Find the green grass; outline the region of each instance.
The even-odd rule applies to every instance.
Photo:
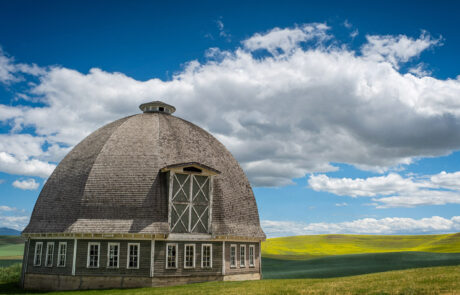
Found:
[[[388,236],[366,235],[325,235],[297,236],[269,239],[262,244],[262,255],[265,257],[291,259],[308,259],[334,255],[395,252],[407,252],[411,251],[420,252],[449,253],[460,253],[460,233],[455,234],[435,235],[418,235]]]
[[[14,236],[0,236],[0,266],[1,264],[1,260],[5,260],[5,259],[9,260],[14,259],[21,259],[24,249],[24,240],[22,237]]]
[[[306,260],[302,260],[263,258],[263,279],[294,278],[329,278],[380,272],[424,267],[460,265],[460,253],[440,253],[418,252],[395,252],[391,253],[381,253],[359,254],[331,256]]]
[[[337,278],[319,279],[287,279],[235,282],[213,282],[161,288],[147,288],[123,290],[102,290],[59,292],[51,292],[48,294],[59,295],[96,295],[117,294],[150,295],[163,294],[168,295],[179,294],[194,295],[203,294],[216,295],[265,294],[458,294],[460,290],[460,266],[447,266],[443,267],[421,268],[407,270],[386,272]],[[31,293],[18,288],[17,281],[20,271],[20,267],[16,265],[11,267],[7,275],[1,274],[6,269],[0,269],[0,294],[45,294],[37,292]],[[1,281],[4,277],[7,281]]]

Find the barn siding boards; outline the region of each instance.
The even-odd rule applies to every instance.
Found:
[[[167,241],[155,241],[155,248],[154,271],[154,277],[167,276],[183,276],[198,275],[202,276],[207,275],[222,275],[222,242],[209,242],[205,241],[201,242],[187,241]],[[177,269],[166,269],[166,243],[177,243],[178,247],[178,262]],[[202,244],[212,244],[212,269],[205,268],[201,268],[201,248]],[[184,268],[184,248],[185,244],[195,244],[195,268]]]
[[[260,273],[260,262],[259,264],[260,259],[259,255],[260,251],[260,247],[258,242],[252,242],[247,243],[226,241],[225,244],[225,274],[228,275],[240,274],[249,273]],[[230,249],[231,245],[236,245],[236,267],[230,267]],[[246,260],[245,267],[240,267],[240,245],[246,245]],[[253,245],[255,250],[254,261],[254,267],[249,266],[249,245]]]
[[[140,276],[150,277],[150,262],[151,244],[150,240],[95,240],[89,239],[87,240],[78,240],[77,246],[76,267],[76,275],[117,275]],[[139,269],[127,269],[128,249],[128,243],[140,243],[140,252]],[[98,268],[87,268],[88,243],[92,243],[93,242],[100,243],[100,260]],[[120,243],[119,264],[119,268],[107,268],[107,255],[108,243]]]
[[[42,274],[71,275],[72,273],[72,269],[73,251],[68,250],[73,248],[74,239],[30,239],[30,245],[28,248],[28,259],[26,273]],[[57,267],[58,257],[59,242],[67,242],[66,263],[65,267]],[[45,266],[46,252],[46,244],[49,242],[54,242],[53,265],[52,267]],[[34,259],[35,245],[38,241],[43,243],[42,254],[42,260],[40,266],[34,266]]]

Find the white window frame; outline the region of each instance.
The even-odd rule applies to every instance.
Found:
[[[127,250],[127,269],[139,269],[140,261],[140,243],[128,243]],[[130,258],[130,246],[137,246],[137,265],[135,267],[131,267],[129,266]]]
[[[213,258],[213,253],[212,244],[202,244],[201,249],[201,268],[205,268],[208,269],[212,268],[213,261],[212,256]],[[209,247],[210,249],[210,265],[208,266],[204,266],[204,249],[205,247]]]
[[[120,243],[110,242],[109,241],[107,248],[107,268],[113,269],[118,268],[119,268],[120,260]],[[116,266],[110,266],[110,247],[113,246],[117,246],[117,255],[116,253],[117,258],[117,262]]]
[[[231,244],[230,247],[229,256],[230,254],[230,268],[236,268],[237,266],[237,245],[235,244]],[[232,264],[232,247],[234,250],[234,262],[236,263]]]
[[[178,244],[176,243],[167,243],[166,246],[166,269],[177,269],[178,265]],[[168,264],[169,253],[168,248],[170,246],[174,246],[176,250],[175,253],[175,267],[169,267]]]
[[[255,245],[249,245],[248,257],[249,261],[248,260],[249,266],[250,267],[255,267]],[[251,253],[251,248],[252,250],[252,256]],[[252,258],[252,264],[251,261],[251,256]]]
[[[58,247],[57,263],[57,267],[64,267],[66,266],[67,248],[67,242],[59,242]],[[65,252],[63,253],[61,253],[64,245]],[[61,266],[61,259],[63,256],[63,263]]]
[[[52,267],[53,265],[54,247],[55,242],[47,242],[46,251],[45,262],[45,266],[48,267]],[[52,250],[50,254],[49,252],[49,249],[51,245],[52,246]],[[48,264],[48,260],[49,256],[51,257],[50,264]]]
[[[246,266],[246,257],[247,259],[246,250],[246,245],[240,245],[240,250],[239,255],[240,261],[240,268],[245,268]],[[242,256],[242,252],[241,250],[244,249],[244,253]]]
[[[87,260],[87,268],[99,268],[100,266],[100,253],[101,249],[100,242],[90,242],[88,243]],[[98,253],[97,266],[90,266],[90,247],[94,245],[97,245],[98,247]]]
[[[37,242],[35,243],[34,258],[33,265],[36,266],[41,266],[42,258],[43,246],[43,242]],[[40,246],[40,250],[38,254],[37,252],[37,249],[39,245]],[[37,261],[37,256],[39,259],[38,263],[36,263]]]
[[[196,249],[195,244],[185,244],[184,247],[184,269],[191,269],[195,268],[196,254]],[[186,247],[193,247],[193,252],[192,257],[193,261],[192,262],[192,266],[188,266],[186,265],[187,259],[186,260],[187,253],[186,249],[188,248]]]

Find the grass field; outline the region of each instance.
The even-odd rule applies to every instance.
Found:
[[[24,239],[20,237],[16,236],[0,236],[0,268],[9,266],[18,263],[22,262],[22,257],[24,249]]]
[[[21,259],[24,249],[24,239],[20,237],[16,236],[0,236],[0,259]]]
[[[281,259],[263,258],[263,279],[296,278],[328,278],[348,276],[396,270],[401,270],[414,268],[440,266],[449,266],[460,265],[460,253],[440,253],[418,252],[395,252],[391,253],[376,253],[345,255],[332,256],[306,260]]]
[[[420,252],[449,253],[460,253],[460,233],[455,234],[435,235],[416,235],[394,236],[358,235],[325,235],[297,236],[269,239],[262,244],[262,254],[264,257],[280,259],[308,259],[336,255],[395,252],[407,252],[411,251]]]
[[[212,282],[173,287],[159,288],[147,288],[124,290],[106,290],[59,292],[52,292],[53,295],[96,295],[117,294],[150,295],[163,294],[167,295],[178,294],[196,295],[201,294],[227,294],[231,295],[236,294],[340,294],[460,294],[460,266],[446,266],[444,267],[421,268],[399,271],[394,271],[347,277],[322,279],[284,279],[240,282]],[[8,268],[0,269],[0,293],[7,294],[29,294],[16,286],[20,271],[19,264]],[[1,275],[3,270],[5,274]],[[5,272],[10,269],[9,273]],[[35,292],[30,294],[38,294]]]

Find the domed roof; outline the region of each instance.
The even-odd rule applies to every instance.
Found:
[[[227,149],[209,133],[194,124],[169,114],[176,109],[169,109],[169,111],[148,112],[123,118],[106,125],[91,134],[76,146],[59,164],[44,186],[35,205],[29,224],[24,230],[23,234],[40,233],[84,233],[123,234],[127,233],[146,234],[169,234],[168,213],[168,197],[164,190],[159,172],[163,168],[183,163],[198,163],[220,173],[213,177],[213,191],[211,232],[213,236],[238,236],[260,238],[266,237],[260,227],[257,205],[250,185],[242,169]]]

